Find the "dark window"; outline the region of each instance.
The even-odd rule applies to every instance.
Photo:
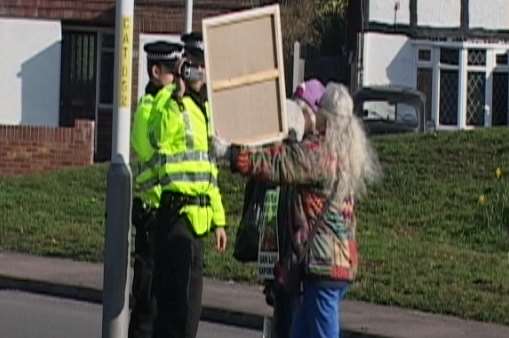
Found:
[[[109,105],[113,104],[113,95],[114,73],[114,34],[106,33],[101,34],[102,39],[101,60],[100,70],[99,99],[99,103]]]
[[[97,121],[97,145],[95,155],[95,161],[106,161],[111,158],[112,136],[112,109],[108,108],[98,108]]]
[[[103,52],[101,57],[100,86],[100,104],[113,104],[113,86],[114,52]]]
[[[420,61],[431,61],[431,50],[427,49],[420,49],[418,53],[419,62]]]
[[[486,50],[480,49],[469,49],[468,52],[468,65],[471,66],[482,66],[486,65]]]
[[[440,51],[440,63],[442,64],[455,65],[459,65],[459,49],[443,48]]]
[[[432,69],[424,68],[419,68],[417,72],[417,89],[426,95],[426,121],[432,121],[432,114],[431,110],[432,106],[432,82],[433,76]]]
[[[496,64],[499,65],[507,65],[508,63],[508,55],[506,54],[500,54],[496,55]]]
[[[497,72],[493,74],[493,90],[492,119],[492,125],[497,126],[508,125],[509,99],[508,97],[509,93],[509,74]]]
[[[99,73],[99,106],[97,112],[97,144],[95,156],[95,161],[101,161],[108,160],[111,155],[112,123],[113,85],[114,87],[114,34],[104,32],[100,34],[101,38],[101,49]]]
[[[476,126],[484,126],[485,106],[485,92],[486,76],[484,72],[469,72],[467,81],[467,106],[466,121],[467,125]]]
[[[440,104],[439,121],[441,125],[452,125],[456,126],[458,121],[458,70],[441,70],[440,83]]]
[[[102,36],[102,47],[105,48],[109,48],[114,49],[115,45],[114,36],[114,34],[107,33],[103,33]]]

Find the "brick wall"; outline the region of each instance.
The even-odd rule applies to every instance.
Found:
[[[85,120],[77,120],[73,128],[62,128],[0,125],[0,175],[14,175],[31,173],[67,167],[88,165],[93,164],[94,122]]]
[[[113,26],[115,17],[115,0],[0,0],[0,16],[9,17],[38,18],[61,20],[71,22],[88,22],[89,24],[100,25]],[[209,9],[224,12],[250,7],[254,5],[261,5],[278,1],[262,0],[194,0],[194,10],[199,11],[205,9]],[[150,7],[154,9],[164,9],[168,8],[179,9],[183,9],[185,5],[185,1],[181,0],[135,0],[135,7]],[[182,10],[180,10],[182,18],[184,16]]]
[[[85,21],[93,22],[98,25],[109,25],[114,22],[115,14],[115,0],[90,0],[86,1],[80,0],[2,0],[0,3],[0,16],[34,18],[54,19],[58,20]]]

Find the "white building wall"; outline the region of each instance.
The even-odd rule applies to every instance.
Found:
[[[461,0],[417,0],[417,17],[418,25],[422,26],[441,27],[461,27]],[[493,11],[484,8],[483,12],[491,14]],[[482,1],[486,4],[486,0],[480,0]],[[507,0],[500,0],[503,1]]]
[[[0,57],[0,100],[2,104],[0,110],[0,124],[58,126],[59,116],[60,73],[61,53],[61,25],[59,21],[0,18],[0,44],[1,48]]]
[[[410,0],[370,0],[369,3],[369,21],[387,24],[399,24],[410,25]],[[400,5],[396,11],[396,4]]]
[[[387,85],[389,84],[416,88],[416,53],[415,46],[408,37],[401,35],[387,35],[376,33],[368,33],[364,35],[364,67],[363,86],[382,85]]]
[[[469,0],[469,14],[470,28],[479,28],[490,29],[505,30],[509,29],[509,0]]]
[[[173,43],[181,43],[180,39],[180,35],[162,34],[139,34],[139,46],[138,73],[138,91],[137,95],[139,100],[145,93],[145,86],[148,84],[149,78],[147,70],[147,58],[146,53],[144,50],[144,45],[148,43],[162,40]]]

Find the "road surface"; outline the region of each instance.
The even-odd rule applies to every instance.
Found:
[[[101,305],[94,304],[20,292],[8,290],[0,290],[0,337],[5,338],[91,338],[101,338]],[[235,327],[205,322],[201,322],[197,338],[261,338],[261,332]]]

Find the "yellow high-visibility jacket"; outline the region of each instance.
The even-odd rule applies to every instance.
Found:
[[[131,144],[138,160],[137,166],[133,170],[135,177],[134,181],[135,191],[135,196],[139,196],[148,207],[155,208],[159,207],[161,195],[161,187],[158,182],[158,169],[159,159],[149,140],[148,128],[148,124],[154,101],[154,96],[150,94],[146,94],[141,98],[134,116],[133,125],[131,133]]]
[[[209,145],[209,140],[213,135],[212,115],[207,103],[205,114],[191,97],[185,96],[180,104],[171,96],[176,86],[170,85],[159,92],[154,101],[149,123],[149,137],[160,158],[159,179],[163,192],[168,191],[193,196],[207,195],[210,200],[210,206],[186,205],[179,211],[188,217],[196,235],[206,234],[213,227],[225,227],[225,214],[217,181],[218,170]]]

